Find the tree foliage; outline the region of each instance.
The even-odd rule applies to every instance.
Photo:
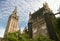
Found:
[[[57,33],[60,33],[60,18],[57,18],[55,24],[56,28],[55,28]]]
[[[30,40],[28,34],[21,34],[19,30],[18,32],[10,33],[6,35],[5,39],[9,41],[51,41],[53,40],[49,39],[42,35],[41,36],[37,36],[31,39]]]

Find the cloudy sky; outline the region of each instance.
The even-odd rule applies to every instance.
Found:
[[[58,8],[59,8],[60,2],[60,0],[0,0],[0,37],[3,37],[4,33],[7,23],[9,15],[13,13],[12,12],[14,9],[16,5],[17,7],[17,9],[18,13],[17,13],[19,16],[19,28],[22,29],[25,27],[27,27],[28,20],[29,16],[28,18],[29,15],[29,12],[33,13],[34,12],[43,6],[43,3],[46,2],[50,5],[49,6],[54,13],[56,13]]]

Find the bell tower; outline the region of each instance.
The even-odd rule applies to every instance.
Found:
[[[6,29],[5,34],[15,32],[18,30],[18,20],[17,11],[17,7],[15,7],[15,8],[11,15],[9,16],[7,25]]]

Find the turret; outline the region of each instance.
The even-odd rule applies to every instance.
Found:
[[[47,2],[43,3],[43,5],[44,9],[48,10],[49,8],[48,3]]]
[[[24,34],[28,34],[27,28],[25,27],[23,31]]]
[[[29,21],[27,22],[31,22],[32,15],[30,11],[29,16]]]

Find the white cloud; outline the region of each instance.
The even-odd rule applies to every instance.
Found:
[[[0,37],[3,37],[4,35],[5,29],[1,29],[0,27]]]
[[[23,15],[23,18],[26,17],[25,19],[22,20],[25,20],[28,19],[28,12],[30,12],[31,11],[33,13],[34,11],[38,10],[40,7],[42,7],[43,3],[46,1],[48,2],[49,6],[53,10],[53,12],[57,12],[57,9],[59,7],[59,0],[57,1],[56,0],[30,0],[29,2],[28,0],[7,0],[6,2],[3,1],[1,3],[3,7],[3,8],[0,9],[5,10],[3,12],[7,14],[7,12],[10,12],[8,14],[11,14],[12,10],[14,9],[14,6],[17,6],[18,7],[18,13],[19,15],[21,17],[20,20],[20,21]],[[5,5],[2,4],[3,2]],[[55,2],[55,3],[54,3]],[[6,11],[7,10],[7,11]],[[27,13],[26,12],[27,12]],[[4,14],[5,15],[5,14]]]

